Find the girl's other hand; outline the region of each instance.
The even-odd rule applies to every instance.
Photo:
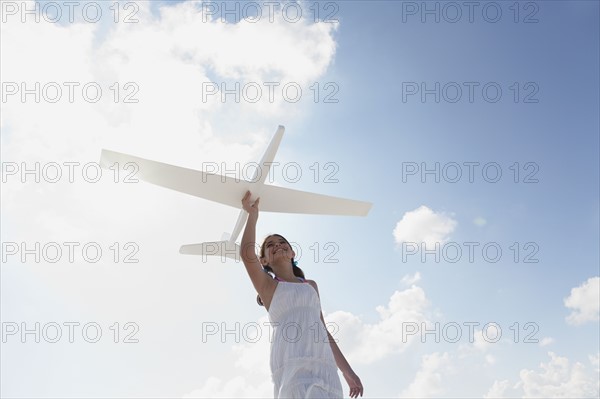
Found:
[[[351,370],[348,373],[342,373],[347,382],[350,388],[349,396],[352,398],[356,398],[360,395],[362,398],[363,394],[363,387],[359,377]]]

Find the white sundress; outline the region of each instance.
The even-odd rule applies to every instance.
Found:
[[[277,278],[278,282],[268,311],[272,329],[270,365],[274,387],[274,398],[343,398],[343,392],[335,361],[326,330],[320,318],[321,310],[320,301],[316,290],[309,283],[291,283]]]

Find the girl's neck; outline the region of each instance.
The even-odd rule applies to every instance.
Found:
[[[280,270],[274,270],[275,275],[279,280],[283,280],[289,282],[295,282],[299,280],[299,276],[298,278],[293,272],[292,267],[287,267],[289,268],[283,268]]]
[[[294,274],[293,269],[290,264],[291,263],[284,263],[286,264],[282,264],[270,265],[270,266],[273,271],[274,274],[280,279],[288,281],[288,282],[293,281],[297,281],[297,277]]]

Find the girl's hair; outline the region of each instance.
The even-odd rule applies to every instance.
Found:
[[[282,238],[291,248],[290,244],[286,238],[278,234],[273,234],[266,236],[260,249],[260,258],[263,258],[265,255],[265,245],[268,238],[275,236]],[[305,275],[301,268],[296,266],[296,262],[293,258],[291,259],[293,272],[295,276],[305,279]],[[273,276],[276,276],[273,270],[270,266],[266,265],[267,266],[263,266],[263,271]],[[259,295],[257,295],[257,303],[261,306],[265,306],[261,299]]]

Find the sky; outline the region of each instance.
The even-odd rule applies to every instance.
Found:
[[[219,258],[178,254],[180,245],[218,240],[233,229],[239,210],[133,179],[134,171],[98,168],[102,148],[180,166],[247,179],[280,124],[286,129],[267,182],[280,186],[370,202],[373,206],[366,217],[260,213],[256,239],[278,232],[291,241],[306,277],[318,283],[323,314],[332,335],[364,386],[364,397],[596,397],[600,396],[599,121],[599,4],[594,1],[445,1],[235,2],[167,1],[18,2],[2,0],[0,37],[2,190],[1,195],[1,396],[6,397],[272,397],[269,364],[270,325],[242,263]],[[349,390],[340,372],[346,398]]]

